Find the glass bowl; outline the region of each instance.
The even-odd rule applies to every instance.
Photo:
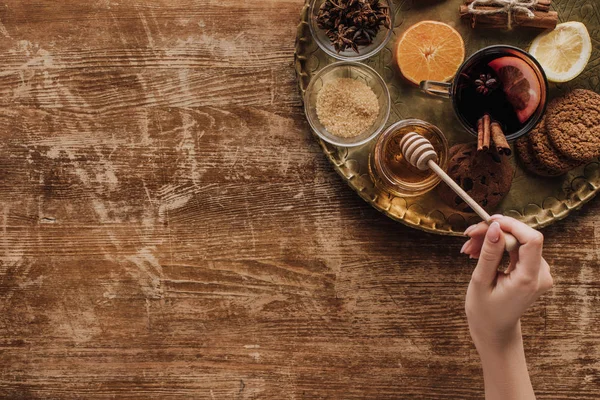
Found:
[[[403,157],[399,146],[402,139],[408,132],[415,132],[430,140],[438,155],[438,164],[443,170],[447,170],[448,156],[448,143],[443,133],[435,126],[425,121],[414,119],[410,119],[397,122],[392,125],[383,133],[379,136],[369,157],[369,173],[376,186],[385,191],[399,197],[412,197],[422,195],[434,189],[442,180],[430,170],[421,171],[409,164]]]
[[[313,76],[305,92],[304,99],[305,114],[310,125],[314,132],[323,140],[334,145],[345,147],[353,147],[362,145],[368,142],[382,131],[389,117],[390,111],[390,96],[388,88],[380,75],[372,68],[361,63],[349,62],[338,62],[326,66]],[[349,78],[361,81],[369,86],[378,98],[379,106],[379,113],[374,123],[366,130],[354,137],[346,138],[334,135],[327,130],[320,122],[317,113],[317,98],[320,91],[327,83],[339,78]]]
[[[349,61],[362,61],[374,55],[384,48],[390,39],[393,33],[394,19],[394,11],[392,1],[388,0],[381,0],[381,2],[389,7],[390,19],[390,27],[389,29],[381,25],[379,31],[372,44],[365,46],[360,46],[357,53],[351,49],[338,53],[335,49],[330,40],[323,29],[319,28],[317,24],[317,17],[320,7],[327,0],[311,0],[309,11],[309,26],[311,34],[319,47],[330,56],[338,60]]]
[[[483,60],[487,63],[493,59],[509,56],[517,58],[525,62],[531,69],[539,81],[541,91],[540,94],[540,103],[532,116],[522,126],[519,130],[506,134],[507,141],[511,142],[528,133],[536,127],[542,119],[547,109],[549,86],[547,78],[543,68],[537,60],[532,55],[521,49],[516,47],[505,45],[494,45],[482,49],[470,56],[463,64],[457,74],[452,85],[452,100],[454,111],[461,123],[469,133],[476,137],[478,136],[477,130],[473,126],[460,110],[460,104],[458,95],[459,91],[459,77]]]

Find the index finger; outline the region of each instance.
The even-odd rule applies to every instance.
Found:
[[[522,245],[524,245],[531,242],[541,244],[543,241],[543,236],[540,232],[517,220],[513,218],[501,215],[495,215],[490,218],[495,221],[499,222],[504,231],[513,234],[518,240]]]
[[[464,235],[472,238],[473,237],[483,237],[486,235],[488,228],[489,230],[489,225],[484,221],[483,221],[479,223],[471,226],[464,232]]]
[[[503,231],[511,233],[518,240],[521,245],[518,250],[519,259],[530,273],[537,273],[542,255],[543,242],[544,238],[542,234],[538,231],[521,222],[509,217],[503,216],[493,216],[492,220],[499,222]]]

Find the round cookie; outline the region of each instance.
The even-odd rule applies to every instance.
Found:
[[[568,158],[583,162],[588,162],[600,156],[600,95],[589,90],[577,89],[563,97],[552,102],[549,106],[546,122],[546,126],[549,138],[556,149]]]
[[[557,175],[561,175],[581,165],[581,162],[566,157],[556,150],[549,140],[545,125],[545,120],[542,121],[536,128],[529,133],[529,140],[531,144],[531,148],[537,160],[549,171],[551,171]]]
[[[478,203],[487,210],[495,208],[502,200],[511,188],[514,171],[508,158],[500,156],[494,152],[477,152],[477,144],[454,146],[450,151],[451,157],[448,164],[448,174]],[[465,212],[473,212],[469,206],[446,184],[442,183],[438,186],[438,193],[444,202],[457,210]]]
[[[540,163],[533,151],[529,136],[523,136],[515,141],[515,147],[517,155],[525,169],[529,172],[544,177],[556,177],[562,175],[562,173],[555,171]]]
[[[457,144],[451,147],[448,151],[448,160],[450,160],[460,151],[464,148],[466,148],[470,146],[470,144],[468,143],[464,143],[460,144]]]

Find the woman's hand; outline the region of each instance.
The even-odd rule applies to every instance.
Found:
[[[526,365],[520,327],[520,317],[541,295],[552,287],[553,283],[549,266],[542,256],[543,237],[541,233],[511,218],[494,215],[492,224],[481,223],[468,229],[465,234],[471,238],[463,247],[462,252],[479,260],[473,273],[467,292],[465,307],[471,335],[482,360],[486,392],[486,399],[535,399]],[[504,231],[514,235],[522,246],[510,253],[510,264],[506,272],[498,271],[505,250]]]
[[[489,226],[484,222],[467,230],[466,235],[471,238],[463,248],[463,252],[479,260],[471,279],[467,293],[466,304],[466,311],[472,336],[476,344],[501,345],[517,327],[521,316],[541,295],[552,287],[553,283],[549,266],[542,256],[543,237],[541,233],[514,219],[501,216],[493,216],[494,223]],[[510,254],[510,264],[506,272],[498,271],[504,252],[504,232],[512,233],[522,245]]]

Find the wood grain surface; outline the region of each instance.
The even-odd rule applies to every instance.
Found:
[[[10,399],[158,399],[179,398],[224,399],[482,399],[483,385],[478,357],[469,337],[463,302],[473,263],[457,254],[463,241],[413,231],[380,215],[356,196],[333,171],[310,132],[304,118],[293,69],[294,41],[302,0],[64,0],[0,1],[0,397]],[[546,256],[552,266],[556,287],[523,317],[524,334],[532,380],[540,399],[600,399],[600,201],[592,201],[585,209],[546,230]]]

